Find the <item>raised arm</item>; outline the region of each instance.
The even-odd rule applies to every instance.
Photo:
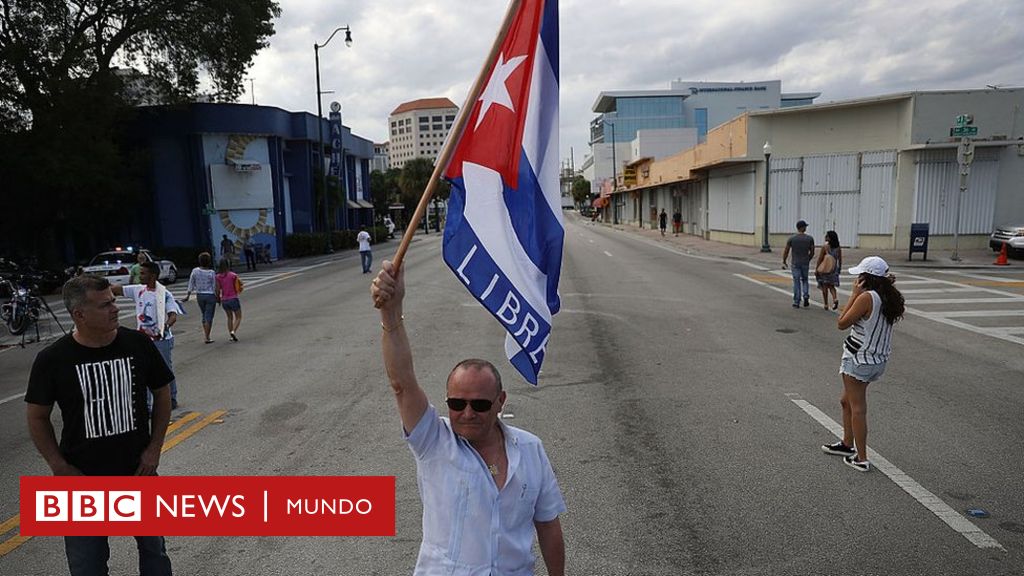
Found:
[[[385,260],[382,265],[382,269],[372,283],[371,292],[375,307],[379,309],[382,332],[382,349],[385,368],[398,405],[399,413],[406,433],[410,433],[420,421],[428,406],[428,401],[425,393],[419,386],[415,375],[411,348],[403,322],[404,278],[404,270],[400,269],[396,272],[392,262]]]

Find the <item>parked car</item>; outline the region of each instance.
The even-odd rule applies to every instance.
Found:
[[[130,280],[130,267],[136,263],[139,253],[144,254],[149,261],[156,262],[160,268],[159,281],[165,284],[172,284],[177,280],[178,272],[175,264],[171,260],[163,259],[146,249],[117,249],[98,254],[84,267],[83,272],[87,274],[93,274],[103,276],[110,282],[117,285],[126,285]]]
[[[1008,245],[1007,246],[1008,255],[1024,255],[1024,223],[1017,223],[998,226],[993,232],[990,237],[990,247],[995,251],[1001,251],[1004,244]]]

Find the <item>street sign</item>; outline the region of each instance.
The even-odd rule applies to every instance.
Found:
[[[956,117],[955,122],[957,126],[963,126],[968,125],[973,123],[973,115],[961,114]]]
[[[950,136],[955,137],[976,136],[978,132],[978,128],[975,126],[968,126],[964,125],[962,126],[958,126],[950,129]]]

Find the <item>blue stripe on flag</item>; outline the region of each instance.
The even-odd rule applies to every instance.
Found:
[[[558,4],[557,0],[546,0],[542,20],[540,39],[543,47],[547,53],[550,64],[556,79],[560,78],[559,73],[559,39]]]
[[[460,178],[453,181],[451,195],[449,199],[449,220],[446,224],[443,255],[446,263],[474,297],[490,312],[496,317],[522,350],[509,359],[526,380],[535,385],[544,353],[551,326],[509,279],[486,251],[477,235],[463,215],[465,200],[464,181]]]
[[[564,236],[564,231],[561,224],[552,211],[524,152],[519,164],[518,190],[504,189],[504,199],[512,221],[513,228],[521,245],[536,267],[547,276],[546,300],[551,314],[556,314],[560,307],[560,302],[557,291],[560,271]]]

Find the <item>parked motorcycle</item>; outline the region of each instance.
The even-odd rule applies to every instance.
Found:
[[[4,284],[11,295],[9,301],[0,305],[0,316],[6,325],[10,335],[21,335],[34,323],[38,321],[41,309],[46,306],[44,301],[33,294],[31,290],[20,285],[16,285],[7,279],[0,279],[0,284]]]

